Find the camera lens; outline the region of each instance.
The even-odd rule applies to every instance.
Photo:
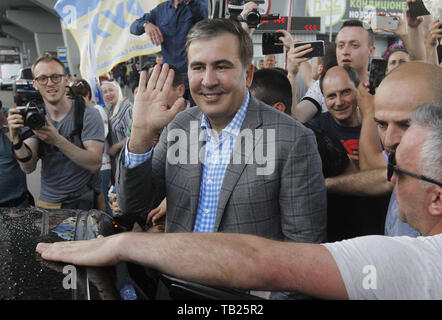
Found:
[[[35,112],[29,112],[27,115],[25,123],[25,125],[29,127],[34,130],[37,130],[43,127],[45,123],[44,119],[39,113]]]
[[[252,11],[248,13],[247,18],[247,23],[249,27],[251,26],[255,27],[259,24],[261,19],[260,16],[259,12],[255,11]]]

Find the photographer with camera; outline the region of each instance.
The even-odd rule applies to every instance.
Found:
[[[69,77],[62,62],[57,58],[45,53],[34,62],[32,70],[34,76],[33,85],[41,94],[45,105],[31,106],[26,109],[11,109],[9,113],[8,122],[11,138],[13,154],[18,161],[22,170],[29,175],[35,170],[38,159],[42,159],[41,186],[41,191],[37,206],[44,208],[65,208],[86,210],[96,207],[95,202],[100,190],[99,179],[97,173],[100,169],[103,151],[104,131],[101,118],[97,110],[85,104],[83,99],[71,99],[66,95],[69,82]],[[40,119],[43,126],[33,126],[40,121],[27,121],[31,118]],[[22,130],[25,126],[29,126],[28,134],[23,134]]]
[[[229,12],[232,19],[240,21],[241,25],[246,32],[251,36],[256,28],[257,24],[255,25],[256,20],[255,18],[258,13],[259,6],[255,2],[251,1],[244,4],[244,1],[230,1],[229,6]],[[231,8],[235,6],[235,3],[239,8],[243,8],[241,12],[237,16],[234,9]]]

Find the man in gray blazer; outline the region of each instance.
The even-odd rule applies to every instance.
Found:
[[[191,94],[198,107],[179,112],[183,109],[183,100],[179,99],[172,107],[165,103],[174,73],[165,65],[156,67],[146,87],[146,76],[143,72],[140,78],[140,88],[134,102],[132,134],[121,155],[116,181],[119,206],[125,217],[132,222],[159,204],[163,198],[167,196],[166,232],[228,232],[252,234],[274,239],[317,243],[326,240],[326,194],[320,159],[317,149],[314,134],[294,119],[260,102],[250,95],[248,89],[253,78],[253,45],[250,37],[237,23],[222,19],[199,21],[189,33],[187,39],[188,74]],[[161,142],[152,150],[152,138],[162,129]]]

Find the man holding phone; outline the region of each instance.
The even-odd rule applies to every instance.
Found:
[[[344,22],[336,38],[336,50],[337,62],[339,66],[351,66],[357,73],[361,82],[366,83],[369,79],[368,65],[375,52],[374,37],[372,30],[365,27],[361,21],[357,20],[351,20]],[[292,115],[300,121],[304,123],[308,121],[324,110],[325,102],[323,95],[313,93],[321,90],[314,90],[317,85],[319,89],[319,81],[312,86],[300,102],[296,106],[292,106]],[[289,63],[298,65],[298,68],[287,68],[297,72],[300,64],[309,60],[304,56],[314,50],[309,43],[295,48],[289,52]],[[296,78],[296,73],[291,77]]]

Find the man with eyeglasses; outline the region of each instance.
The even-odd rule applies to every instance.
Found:
[[[131,232],[93,240],[47,244],[39,243],[36,249],[44,259],[84,265],[105,266],[127,260],[149,266],[176,277],[218,287],[255,288],[271,290],[296,290],[318,297],[330,299],[442,299],[442,105],[438,104],[424,104],[416,109],[411,118],[410,127],[403,136],[403,140],[396,151],[396,162],[390,164],[390,178],[395,187],[400,210],[399,217],[421,232],[423,237],[389,237],[377,235],[360,237],[333,243],[317,244],[274,241],[251,235],[241,234],[211,233],[207,234],[187,233],[152,234]]]
[[[37,206],[45,208],[64,208],[88,210],[95,207],[96,195],[100,190],[97,173],[100,169],[103,150],[104,132],[100,115],[93,107],[86,105],[84,109],[83,118],[78,120],[82,122],[81,132],[76,131],[75,119],[81,107],[79,102],[72,100],[66,95],[69,78],[64,65],[61,61],[49,54],[43,54],[34,63],[32,67],[34,78],[33,85],[41,94],[44,104],[46,122],[44,126],[37,130],[32,130],[33,135],[25,140],[21,134],[24,124],[24,120],[18,109],[11,109],[9,114],[8,121],[12,139],[12,148],[14,156],[19,162],[21,168],[25,173],[30,174],[35,170],[38,159],[42,159],[41,190]]]

